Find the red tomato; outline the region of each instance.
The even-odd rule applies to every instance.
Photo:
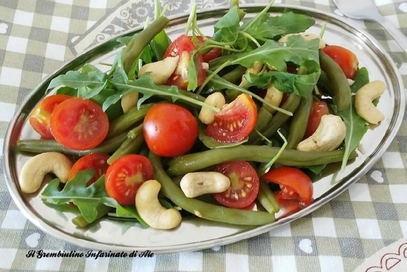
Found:
[[[279,199],[280,206],[285,207],[293,206],[292,202],[294,201],[296,204],[296,208],[300,209],[307,206],[312,203],[313,199],[313,186],[312,181],[305,173],[298,169],[293,167],[281,167],[272,169],[261,177],[269,182],[275,183],[280,185],[281,190],[276,194],[277,199]],[[290,210],[293,210],[292,207],[290,207]]]
[[[72,167],[68,175],[68,180],[70,180],[79,172],[86,169],[91,169],[95,170],[95,173],[91,180],[90,179],[87,183],[87,187],[93,183],[99,179],[103,174],[105,174],[108,167],[108,165],[107,161],[109,157],[109,155],[102,153],[93,153],[84,156],[77,160]]]
[[[52,139],[54,138],[51,132],[50,127],[50,116],[56,106],[63,101],[72,97],[70,96],[61,94],[57,94],[46,97],[37,104],[32,111],[29,116],[29,122],[33,129],[38,133],[39,133],[42,138],[47,139]]]
[[[214,47],[215,48],[211,48],[207,53],[203,55],[203,60],[204,62],[208,62],[218,57],[222,54],[222,50],[223,49]],[[197,36],[198,42],[200,47],[201,46],[203,45],[205,41],[203,37],[201,36]],[[206,37],[209,38],[210,40],[210,37]]]
[[[114,199],[121,205],[135,205],[135,197],[138,190],[142,183],[146,181],[154,178],[153,168],[151,162],[147,157],[135,154],[130,154],[119,158],[112,163],[108,168],[106,172],[105,185],[107,194]]]
[[[354,78],[358,69],[358,67],[359,63],[356,55],[351,51],[343,47],[335,45],[331,45],[327,46],[322,49],[324,53],[325,53],[329,56],[340,66],[344,73],[347,78],[352,79]]]
[[[308,121],[307,128],[305,133],[304,138],[307,138],[313,134],[319,126],[322,116],[325,115],[329,114],[329,109],[327,103],[323,101],[315,101],[312,106],[310,114]]]
[[[100,105],[90,100],[77,97],[73,97],[62,102],[57,106],[55,108],[50,117],[50,123],[51,131],[56,141],[66,147],[77,150],[85,150],[95,147],[101,143],[107,135],[109,127],[109,123],[107,115],[103,111]]]
[[[228,142],[228,143],[241,141],[247,137],[254,128],[257,120],[257,108],[252,98],[246,94],[241,94],[233,101],[219,111],[215,116],[214,122],[208,125],[205,131],[205,134],[214,139],[220,142]]]
[[[231,184],[229,188],[225,191],[221,193],[215,193],[214,197],[221,205],[232,208],[241,208],[241,209],[249,207],[255,200],[258,194],[259,188],[259,178],[256,171],[248,162],[244,161],[237,161],[235,162],[229,162],[223,163],[215,167],[215,171],[222,173],[230,178]]]
[[[198,135],[198,125],[194,115],[186,109],[178,105],[167,103],[160,103],[154,105],[147,113],[144,119],[143,126],[143,134],[146,142],[150,150],[159,156],[168,157],[172,157],[182,155],[188,152],[194,144]]]
[[[275,196],[277,201],[278,201],[280,209],[278,213],[276,215],[276,219],[279,219],[285,217],[294,213],[300,210],[302,208],[298,205],[298,201],[297,200],[289,199],[283,199],[281,195],[277,193]]]
[[[170,77],[167,82],[168,85],[175,85],[183,89],[187,88],[189,82],[188,77],[189,71],[189,64],[191,60],[192,53],[196,48],[190,37],[185,35],[180,35],[177,39],[173,41],[167,49],[164,55],[164,58],[168,57],[172,57],[179,56],[178,65],[174,72]],[[196,53],[195,55],[197,62],[197,86],[202,85],[206,78],[206,70],[202,67],[203,62],[203,58],[200,53]]]

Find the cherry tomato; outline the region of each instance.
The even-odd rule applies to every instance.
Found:
[[[233,101],[226,106],[219,112],[215,115],[214,121],[206,127],[205,134],[210,137],[220,142],[237,142],[246,138],[254,128],[257,120],[257,108],[252,98],[246,94],[241,94]]]
[[[194,144],[198,135],[198,124],[191,112],[181,106],[169,103],[160,103],[154,105],[147,113],[144,119],[143,126],[143,134],[146,142],[150,150],[156,154],[165,157],[172,157],[182,155],[188,152]]]
[[[183,89],[187,88],[189,82],[188,78],[189,70],[189,64],[192,59],[192,53],[196,48],[190,37],[185,35],[181,35],[171,43],[164,54],[164,58],[168,57],[172,57],[179,56],[179,59],[177,67],[174,72],[170,77],[167,82],[168,85],[175,85]],[[197,86],[202,85],[206,78],[206,70],[202,67],[203,62],[203,58],[200,53],[196,53],[195,55],[197,63],[196,62],[197,74]]]
[[[281,189],[276,195],[277,200],[279,200],[280,206],[285,207],[290,207],[290,211],[294,210],[293,209],[293,201],[296,205],[295,208],[301,209],[311,204],[313,200],[313,187],[312,180],[303,172],[299,169],[292,167],[281,167],[272,169],[261,177],[265,180],[269,182],[279,184]]]
[[[244,161],[236,161],[234,162],[228,162],[220,164],[216,166],[214,171],[222,173],[230,178],[231,184],[229,188],[225,191],[220,193],[215,193],[214,197],[221,205],[232,208],[241,208],[241,209],[249,207],[255,200],[258,194],[259,188],[259,178],[256,171],[248,162]]]
[[[329,109],[327,103],[323,101],[315,101],[312,106],[308,122],[306,131],[303,138],[307,138],[313,134],[319,126],[322,116],[325,115],[329,114]]]
[[[275,196],[277,201],[278,201],[280,209],[278,213],[275,215],[277,220],[278,219],[285,217],[294,213],[300,210],[301,210],[301,208],[298,204],[298,202],[297,200],[289,199],[283,199],[281,194],[278,194],[278,192]]]
[[[52,139],[54,138],[51,132],[50,127],[50,116],[56,106],[63,101],[72,97],[70,96],[61,94],[57,94],[46,97],[37,104],[34,108],[30,114],[28,118],[30,124],[35,131],[40,134],[41,137],[45,139]]]
[[[66,100],[57,105],[51,115],[50,122],[51,131],[56,141],[66,147],[77,150],[83,150],[95,147],[101,143],[107,135],[109,127],[109,123],[107,115],[103,111],[100,105],[90,100],[78,97],[74,97]]]
[[[68,175],[68,180],[70,180],[79,172],[86,169],[91,169],[95,170],[95,173],[93,177],[87,182],[87,186],[91,185],[93,183],[99,179],[103,174],[105,174],[108,167],[108,165],[107,161],[109,157],[109,155],[102,153],[92,153],[82,157],[76,161],[70,170],[70,171]]]
[[[327,46],[322,49],[324,53],[325,53],[333,59],[341,68],[347,78],[352,79],[354,78],[358,69],[358,67],[359,63],[356,55],[351,51],[343,47],[335,45],[330,45],[328,46]]]
[[[214,47],[215,48],[211,48],[207,53],[203,55],[203,60],[204,62],[208,62],[218,57],[222,54],[222,50],[223,49]],[[197,36],[198,41],[199,45],[197,46],[199,46],[203,45],[205,41],[203,37],[201,36]],[[210,40],[210,37],[206,37],[209,38]]]
[[[134,154],[130,154],[119,158],[112,163],[108,168],[106,172],[105,185],[107,194],[114,199],[121,205],[135,205],[135,197],[138,190],[142,183],[146,181],[154,178],[153,168],[150,160],[145,156]]]

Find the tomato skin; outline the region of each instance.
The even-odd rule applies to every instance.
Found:
[[[221,48],[213,47],[207,53],[203,55],[203,60],[204,62],[208,62],[218,57],[222,54],[222,50]],[[202,36],[198,36],[195,38],[197,38],[199,45],[197,46],[201,46],[203,45],[205,41],[203,37]],[[208,36],[207,36],[208,39],[212,38]]]
[[[77,150],[84,150],[96,147],[98,145],[103,141],[107,134],[109,129],[109,123],[107,115],[103,111],[100,105],[90,100],[77,97],[72,97],[62,102],[56,106],[50,117],[50,123],[51,131],[56,141],[66,147]]]
[[[68,180],[70,180],[79,172],[86,169],[91,169],[95,170],[95,173],[93,177],[87,182],[87,186],[91,185],[93,183],[98,179],[104,174],[105,174],[108,167],[109,166],[107,162],[109,156],[108,154],[100,153],[91,153],[80,158],[76,161],[70,170],[69,174],[68,175]]]
[[[257,120],[257,108],[255,103],[249,95],[245,94],[240,94],[237,98],[226,106],[219,112],[215,115],[214,121],[206,127],[205,134],[210,137],[220,142],[230,143],[244,140],[254,128]]]
[[[146,181],[154,178],[153,168],[150,160],[145,156],[134,154],[128,154],[114,161],[107,169],[105,179],[105,185],[107,194],[121,205],[135,205],[135,197],[138,190],[142,183]]]
[[[297,201],[299,207],[304,207],[310,204],[313,200],[313,187],[312,180],[304,172],[299,169],[292,167],[281,167],[272,169],[261,177],[268,182],[279,184],[281,189],[278,193],[282,199],[287,200],[293,200]]]
[[[164,58],[168,57],[172,57],[179,56],[179,59],[177,67],[173,73],[167,81],[167,85],[175,85],[183,89],[187,89],[189,83],[188,76],[189,64],[192,59],[192,54],[196,47],[189,36],[181,35],[171,43],[164,54]],[[196,65],[197,69],[197,86],[199,87],[205,81],[206,77],[206,71],[202,65],[204,61],[202,56],[200,53],[196,53],[195,55],[197,63]]]
[[[347,78],[352,79],[354,78],[358,69],[359,62],[357,56],[351,51],[341,46],[335,45],[330,45],[326,46],[322,49],[324,53],[325,53],[333,59],[341,68]]]
[[[232,208],[249,209],[257,197],[259,189],[259,178],[255,169],[248,162],[244,161],[237,161],[233,162],[228,162],[220,164],[215,167],[214,171],[219,172],[229,177],[231,184],[229,188],[225,191],[220,193],[216,193],[213,195],[216,201],[218,201],[221,205]]]
[[[315,101],[312,106],[310,114],[307,125],[306,131],[304,135],[304,139],[307,138],[313,134],[319,126],[322,116],[325,115],[329,114],[329,109],[327,103],[323,101]]]
[[[50,125],[50,116],[56,106],[63,101],[71,97],[71,96],[60,94],[54,94],[56,95],[47,96],[37,104],[31,112],[28,118],[30,124],[35,131],[40,134],[43,139],[52,139],[54,138],[51,132]]]
[[[154,105],[147,113],[144,119],[143,126],[143,134],[146,142],[150,150],[157,155],[165,157],[172,157],[182,155],[188,152],[193,146],[198,136],[198,124],[196,118],[186,109],[178,105],[169,103],[160,103]]]

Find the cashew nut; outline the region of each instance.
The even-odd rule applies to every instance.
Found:
[[[230,179],[226,176],[221,173],[217,172],[192,172],[183,176],[180,182],[180,186],[186,197],[191,198],[199,196],[205,194],[215,193],[219,193],[227,190],[230,186]]]
[[[59,178],[62,183],[65,183],[68,179],[68,175],[71,168],[73,164],[71,160],[62,153],[54,152],[45,152],[37,155],[31,158],[23,165],[19,178],[19,184],[22,192],[27,193],[33,193],[40,189],[45,176],[49,173],[53,173]]]
[[[319,49],[323,49],[326,45],[324,41],[317,35],[312,33],[306,33],[302,32],[300,33],[293,33],[282,36],[279,40],[279,42],[285,43],[286,42],[288,37],[294,35],[300,35],[305,39],[303,40],[309,41],[314,39],[318,39],[319,41]]]
[[[372,102],[375,99],[381,96],[384,92],[386,87],[384,82],[380,81],[381,80],[377,80],[369,83],[365,85],[356,92],[355,99],[355,109],[358,115],[364,119],[371,124],[377,124],[384,119],[384,115],[378,110]]]
[[[224,97],[222,93],[218,92],[214,92],[207,97],[204,102],[205,103],[209,105],[215,106],[215,107],[220,109],[224,106],[226,102]],[[214,121],[214,117],[217,113],[211,109],[207,107],[202,107],[198,116],[199,119],[205,124],[209,124],[213,122]]]
[[[277,107],[279,106],[283,98],[283,92],[279,91],[274,85],[275,84],[270,84],[267,89],[267,92],[264,98],[264,100],[268,102],[270,104]],[[263,104],[263,105],[268,112],[273,113],[277,110],[273,108],[266,104]]]
[[[316,131],[309,137],[300,142],[297,146],[297,150],[304,151],[328,151],[335,150],[341,144],[345,137],[346,133],[346,128],[345,124],[342,119],[338,116],[331,114],[322,116],[320,123]]]
[[[181,222],[182,218],[179,211],[173,208],[169,209],[164,208],[160,203],[158,199],[158,194],[161,188],[161,184],[156,180],[148,180],[142,184],[137,192],[135,200],[136,204],[136,208],[139,214],[144,221],[151,227],[157,229],[172,229],[178,226]]]
[[[259,62],[260,61],[256,61],[251,65],[252,66],[247,69],[245,74],[257,74],[261,71],[263,67],[263,63]],[[247,81],[247,78],[246,80],[245,75],[243,75],[241,80],[241,84],[240,82],[239,87],[244,87],[246,85]]]
[[[139,98],[139,93],[137,92],[130,92],[132,93],[128,93],[121,97],[121,106],[124,113],[136,106]]]
[[[151,76],[154,83],[158,85],[163,84],[165,84],[169,78],[173,73],[177,67],[178,65],[179,56],[174,56],[176,57],[168,57],[164,59],[159,61],[146,64],[140,68],[138,75],[140,78],[144,73],[149,72],[151,72]]]

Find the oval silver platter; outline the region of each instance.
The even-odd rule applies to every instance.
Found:
[[[347,23],[335,15],[301,7],[277,5],[270,10],[273,16],[288,11],[306,15],[315,19],[317,24],[308,31],[319,35],[322,27],[326,24],[324,39],[326,43],[346,46],[358,56],[361,67],[368,67],[370,78],[384,81],[388,87],[378,103],[378,108],[385,115],[385,119],[379,126],[370,128],[360,144],[361,154],[342,171],[336,171],[315,182],[314,203],[306,209],[267,225],[256,227],[235,226],[198,219],[185,219],[177,230],[165,231],[143,228],[136,223],[104,219],[86,229],[78,229],[70,221],[75,215],[69,212],[59,212],[43,204],[38,194],[34,195],[21,194],[18,184],[19,172],[27,157],[17,153],[14,148],[18,139],[38,138],[37,134],[31,129],[27,121],[27,116],[38,101],[44,97],[48,85],[51,79],[70,70],[80,69],[83,64],[89,62],[106,71],[107,67],[99,64],[112,62],[121,45],[113,38],[81,54],[44,80],[27,98],[16,114],[10,125],[5,141],[5,176],[10,193],[19,209],[29,220],[46,233],[82,248],[118,251],[149,250],[155,253],[165,253],[198,250],[231,243],[259,235],[309,214],[337,196],[365,174],[379,159],[394,138],[401,124],[405,106],[404,87],[397,68],[387,53],[370,36]],[[205,34],[211,35],[214,24],[228,9],[204,11],[198,15],[198,24]],[[166,30],[170,37],[174,38],[183,33],[187,15],[173,18]],[[248,19],[262,10],[262,6],[245,6]],[[124,33],[120,36],[132,34],[141,29],[136,29],[131,32]]]

